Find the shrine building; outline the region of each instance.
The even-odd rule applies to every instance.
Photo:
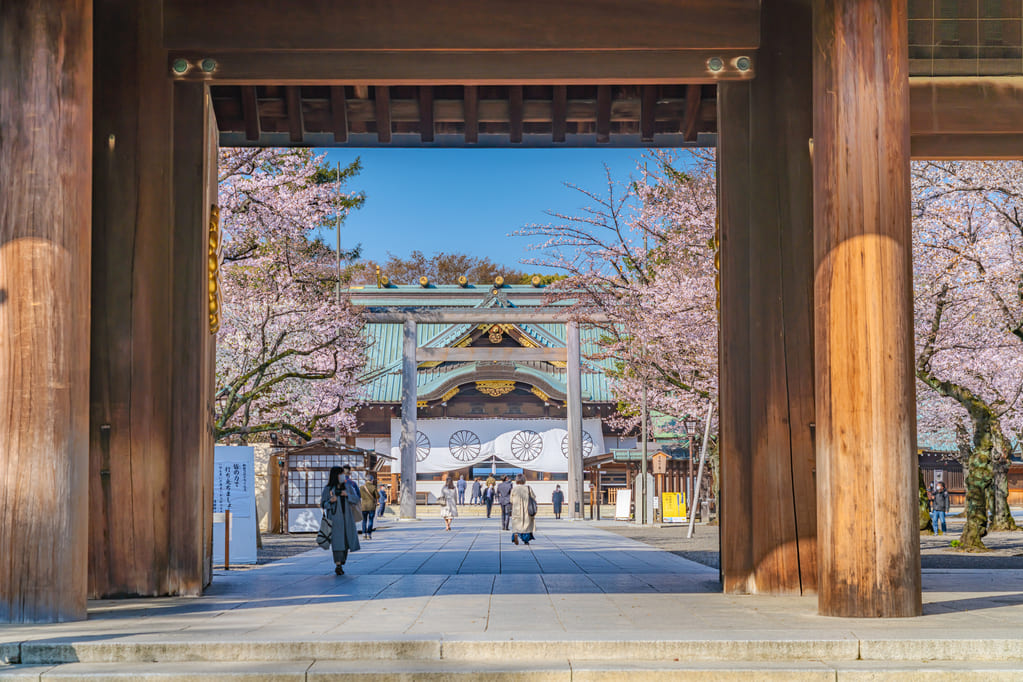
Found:
[[[449,474],[466,478],[525,474],[541,502],[548,502],[556,484],[565,489],[568,480],[569,368],[565,322],[488,322],[484,313],[477,322],[438,322],[418,324],[416,331],[415,465],[419,502],[429,501]],[[403,324],[395,322],[369,322],[365,328],[370,341],[366,374],[368,401],[358,412],[358,432],[354,445],[395,457],[380,477],[385,481],[402,474],[401,459]],[[506,311],[542,308],[545,290],[541,285],[506,285],[501,280],[488,284],[432,285],[424,279],[422,285],[351,288],[351,302],[372,312],[408,308],[434,315],[464,309]],[[580,402],[581,444],[584,457],[636,446],[636,438],[621,435],[605,420],[617,410],[606,372],[614,361],[585,359],[598,351],[599,327],[580,325]],[[625,486],[625,479],[610,484]]]

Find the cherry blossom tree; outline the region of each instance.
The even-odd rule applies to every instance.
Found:
[[[358,378],[364,366],[364,342],[361,320],[351,305],[339,295],[338,254],[318,239],[315,233],[363,205],[364,196],[345,189],[345,184],[359,172],[358,160],[339,170],[327,168],[320,157],[304,149],[223,149],[219,161],[219,204],[224,241],[222,322],[217,341],[216,398],[216,438],[285,431],[308,440],[317,429],[334,426],[348,432],[354,425],[354,409],[362,399]],[[349,262],[357,253],[340,254]]]
[[[1023,166],[1018,162],[921,162],[913,164],[915,325],[917,353],[916,374],[921,383],[918,407],[921,440],[963,444],[967,503],[966,523],[959,544],[966,550],[985,550],[982,538],[990,528],[997,530],[1017,529],[1007,505],[1007,474],[1014,433],[1017,441],[1023,426],[1020,407],[1023,381],[1023,226],[1018,209],[1023,191]]]
[[[670,153],[648,152],[637,169],[637,177],[625,185],[615,181],[608,169],[606,187],[602,193],[575,187],[590,204],[579,214],[548,212],[557,222],[527,227],[515,234],[541,239],[533,247],[540,254],[525,263],[554,268],[569,275],[547,288],[551,299],[571,303],[571,311],[587,321],[604,314],[612,323],[599,324],[603,335],[593,359],[613,359],[612,388],[619,402],[618,426],[628,429],[637,426],[645,387],[648,409],[680,418],[690,415],[702,415],[717,397],[717,322],[714,260],[715,242],[716,192],[713,157],[703,152]]]

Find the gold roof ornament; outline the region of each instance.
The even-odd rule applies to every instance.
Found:
[[[539,398],[546,403],[551,402],[551,398],[544,391],[534,385],[532,388],[531,386],[530,392],[535,395]]]
[[[441,402],[446,402],[458,394],[460,389],[456,386],[450,390],[441,397]]]
[[[492,344],[500,344],[503,340],[504,329],[499,325],[494,325],[488,329],[488,338]]]
[[[468,285],[468,278],[464,275],[460,275],[457,281],[459,286],[465,289]]]
[[[493,397],[500,397],[509,393],[515,389],[515,381],[509,380],[484,380],[475,382],[476,389],[480,392]]]

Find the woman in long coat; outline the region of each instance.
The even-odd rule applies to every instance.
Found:
[[[356,519],[362,518],[360,492],[356,484],[343,475],[342,467],[333,467],[330,471],[327,484],[321,494],[321,507],[332,522],[331,547],[337,575],[344,575],[343,566],[347,559],[349,551],[359,551],[360,545],[356,528]]]
[[[512,508],[511,520],[512,542],[517,545],[520,539],[527,545],[534,539],[535,525],[535,517],[529,514],[529,502],[531,498],[535,501],[534,493],[526,484],[524,475],[519,474],[516,479],[516,483],[510,495]]]
[[[452,478],[448,476],[438,498],[445,507],[441,510],[441,515],[445,522],[447,531],[451,530],[452,519],[458,516],[457,505],[457,492]]]

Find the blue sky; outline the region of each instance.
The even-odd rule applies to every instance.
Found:
[[[543,212],[548,209],[571,213],[587,204],[582,194],[563,186],[566,181],[597,191],[606,187],[604,167],[605,162],[619,180],[628,180],[643,152],[639,149],[328,149],[328,161],[346,163],[359,156],[364,168],[350,186],[367,194],[366,206],[349,217],[342,230],[342,247],[361,242],[364,257],[380,261],[386,259],[388,251],[401,256],[417,249],[429,255],[439,251],[468,253],[488,257],[498,263],[515,266],[527,254],[528,238],[506,236],[527,224],[551,222]]]

